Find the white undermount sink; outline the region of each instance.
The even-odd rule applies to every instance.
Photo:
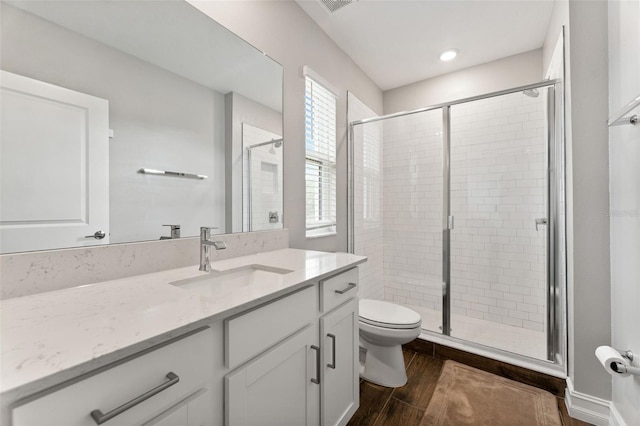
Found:
[[[172,282],[168,283],[174,286],[211,296],[220,295],[238,288],[251,285],[260,286],[278,284],[283,282],[283,276],[294,271],[265,265],[252,264],[223,271],[213,271],[208,274]]]

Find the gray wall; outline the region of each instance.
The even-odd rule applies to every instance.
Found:
[[[384,113],[389,114],[402,111],[408,111],[441,103],[474,96],[542,81],[542,49],[527,52],[457,71],[428,79],[384,92]]]
[[[284,194],[285,227],[289,229],[291,246],[297,248],[337,251],[347,251],[347,111],[346,106],[347,90],[351,91],[378,113],[382,112],[382,92],[371,80],[308,16],[294,1],[222,1],[208,2],[192,0],[191,2],[220,23],[261,50],[284,66]],[[304,121],[304,98],[305,84],[302,72],[302,65],[307,65],[329,82],[339,93],[337,108],[338,129],[337,154],[337,198],[337,236],[309,239],[305,238]]]
[[[568,248],[569,257],[573,254],[569,269],[569,305],[573,315],[573,332],[569,336],[569,343],[573,348],[569,361],[572,368],[570,376],[577,391],[610,400],[610,377],[599,365],[593,353],[597,346],[610,342],[610,318],[611,312],[610,293],[609,234],[609,220],[605,213],[609,206],[608,199],[609,194],[607,130],[608,107],[607,72],[607,5],[604,1],[588,2],[571,0],[569,4],[569,54],[570,108],[571,112],[569,146],[571,165],[568,198],[569,242],[574,242]]]
[[[575,407],[571,414],[595,422],[581,408],[591,403],[586,399],[581,399],[581,395],[593,396],[606,400],[611,399],[611,378],[598,364],[594,354],[595,347],[609,343],[611,338],[610,325],[611,306],[610,302],[609,221],[607,216],[609,192],[607,135],[608,101],[607,78],[607,4],[603,1],[584,2],[572,0],[568,2],[556,2],[543,51],[546,68],[562,26],[565,26],[565,83],[567,166],[566,176],[567,192],[568,364],[568,375],[574,391],[571,400]]]
[[[611,234],[612,347],[630,349],[636,354],[640,354],[640,332],[637,327],[640,321],[640,217],[640,125],[611,126],[609,130],[610,189],[611,193],[609,213]],[[631,98],[640,94],[640,0],[623,2],[609,1],[609,106],[611,114],[621,109]],[[612,400],[614,407],[627,424],[631,425],[640,418],[640,378],[613,378]],[[636,360],[635,365],[640,367],[640,362]],[[640,112],[637,108],[632,114]]]

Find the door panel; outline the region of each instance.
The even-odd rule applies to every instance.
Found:
[[[30,250],[100,244],[108,243],[109,224],[108,157],[108,101],[10,73],[2,71],[1,84],[0,207],[0,253]],[[103,239],[85,238],[98,231],[106,233]],[[19,165],[30,164],[28,168]]]
[[[451,316],[451,336],[540,359],[547,359],[547,305],[548,279],[547,275],[549,206],[548,201],[548,142],[545,111],[545,88],[531,91],[512,93],[451,106],[450,190],[450,209],[453,220],[450,232]]]
[[[321,318],[321,336],[323,344],[323,357],[322,364],[324,373],[323,377],[321,403],[321,424],[325,426],[345,425],[359,406],[359,396],[358,345],[358,298],[350,301]]]
[[[311,347],[316,340],[317,329],[309,326],[252,361],[236,370],[225,377],[225,425],[263,425],[294,426],[317,425],[319,417],[319,385],[310,380],[317,378],[316,367],[318,352]]]

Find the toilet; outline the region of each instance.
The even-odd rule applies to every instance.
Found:
[[[401,345],[409,342],[420,336],[422,317],[416,312],[410,309],[390,302],[368,299],[360,299],[359,305],[360,377],[373,383],[388,387],[396,387],[403,386],[407,381],[407,379]]]

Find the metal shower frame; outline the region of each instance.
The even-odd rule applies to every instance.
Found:
[[[559,283],[559,277],[566,277],[566,273],[560,274],[558,261],[556,263],[558,236],[558,218],[559,214],[558,193],[559,172],[565,174],[565,165],[561,164],[561,170],[556,169],[558,142],[562,151],[562,161],[564,161],[564,135],[557,134],[556,111],[556,93],[561,87],[561,80],[546,80],[540,82],[434,105],[410,111],[396,113],[350,122],[348,128],[348,251],[354,253],[355,243],[354,190],[355,186],[354,165],[354,126],[441,109],[442,113],[443,147],[443,208],[442,241],[443,266],[442,319],[442,334],[451,337],[451,319],[450,232],[453,227],[453,220],[450,207],[450,185],[451,169],[450,165],[451,145],[450,111],[452,106],[538,88],[548,88],[547,109],[547,190],[548,197],[547,208],[547,292],[546,297],[547,351],[547,361],[558,363],[565,358],[566,346],[566,297],[558,297],[558,293],[566,295],[566,283]],[[558,306],[558,299],[562,300],[563,306]],[[562,140],[556,140],[559,135]],[[563,185],[566,180],[562,177]]]

